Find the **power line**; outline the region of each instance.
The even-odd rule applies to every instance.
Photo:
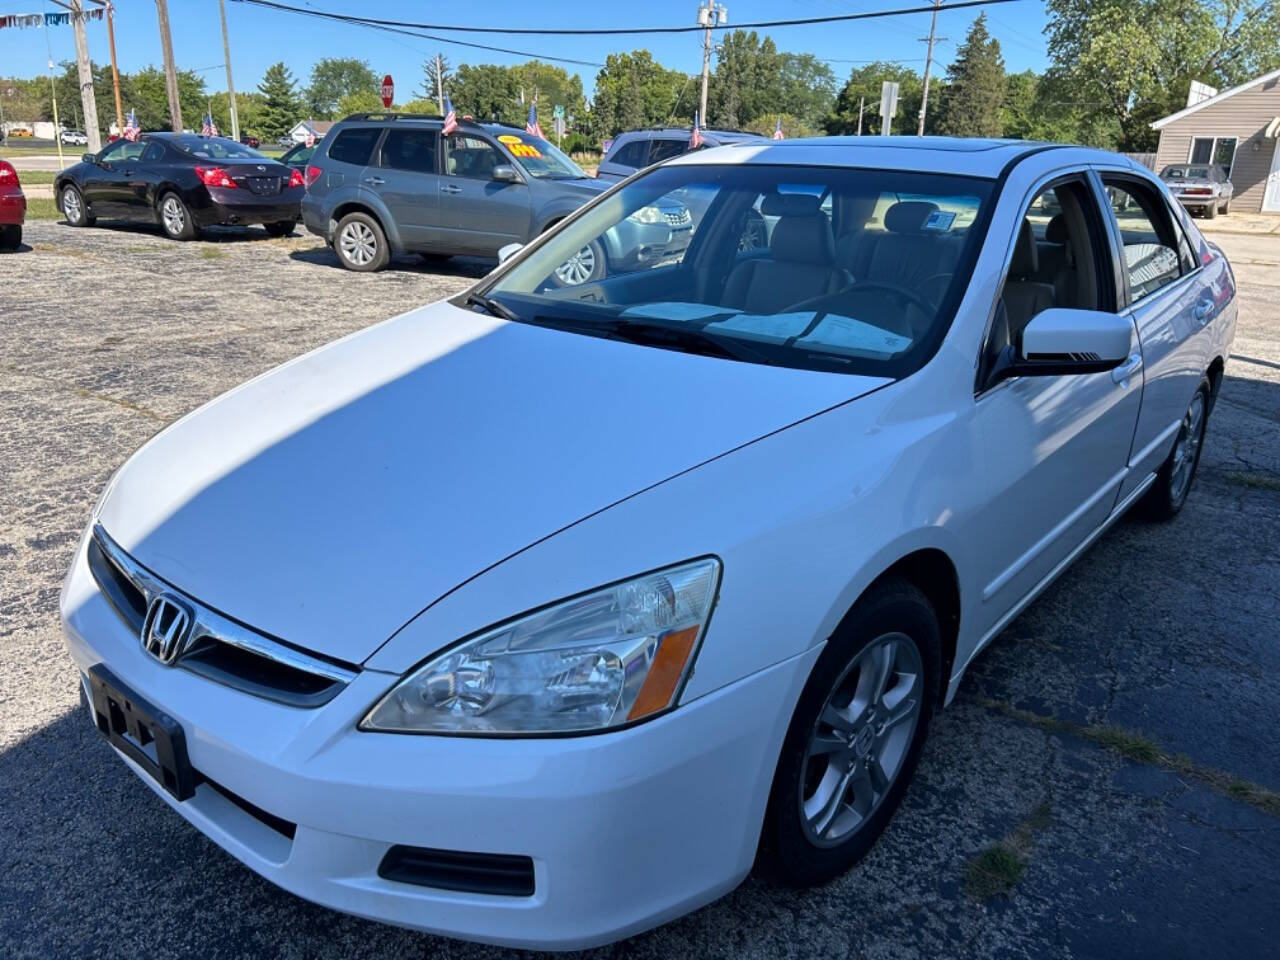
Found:
[[[416,30],[440,30],[463,33],[553,36],[559,35],[594,36],[689,33],[707,29],[704,24],[669,26],[618,28],[545,28],[487,27],[427,23],[360,17],[301,8],[272,0],[233,0],[237,2],[343,22],[383,28],[410,28]],[[919,13],[932,13],[933,4],[926,6],[791,19],[747,22],[732,25],[732,29],[756,29],[820,24],[882,18]],[[1016,0],[960,0],[945,5],[943,9],[952,10],[1012,2]],[[729,30],[729,24],[715,24],[710,29]]]

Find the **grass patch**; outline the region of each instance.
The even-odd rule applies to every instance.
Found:
[[[1026,864],[1018,853],[1002,841],[987,848],[971,859],[967,865],[964,889],[969,896],[979,901],[986,901],[996,896],[1009,894],[1025,874]]]
[[[210,260],[215,260],[224,258],[227,256],[226,252],[216,248],[210,247],[202,247],[199,254],[201,259]]]
[[[1280,817],[1280,793],[1233,774],[1199,764],[1184,754],[1171,754],[1163,750],[1158,743],[1149,737],[1116,725],[1102,724],[1082,725],[1020,709],[999,701],[980,699],[980,704],[1018,721],[1049,732],[1080,737],[1136,763],[1158,766],[1200,783],[1225,796],[1250,805],[1269,815]]]
[[[39,185],[52,185],[57,174],[53,171],[18,171],[18,176],[20,184],[25,187]]]
[[[62,220],[62,214],[58,209],[53,198],[29,198],[27,200],[26,220],[30,221],[39,220]]]
[[[1261,471],[1232,471],[1225,474],[1226,482],[1253,489],[1266,490],[1274,492],[1280,492],[1280,477],[1273,474]]]

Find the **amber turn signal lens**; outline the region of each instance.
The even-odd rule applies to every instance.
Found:
[[[670,705],[691,655],[700,628],[696,626],[666,634],[662,639],[653,663],[628,715],[628,721],[636,720],[665,708]]]

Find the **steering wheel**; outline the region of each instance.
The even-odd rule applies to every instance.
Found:
[[[915,306],[924,314],[931,316],[936,312],[936,305],[917,292],[905,287],[883,281],[857,281],[832,296],[843,297],[860,292],[871,291],[877,291],[890,294]]]

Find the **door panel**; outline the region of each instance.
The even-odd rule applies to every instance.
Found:
[[[362,176],[367,185],[378,194],[392,215],[404,247],[412,249],[423,249],[442,246],[446,240],[440,224],[440,177],[437,171],[438,136],[435,130],[392,129],[386,134],[375,159],[376,165],[366,169]]]
[[[443,138],[445,165],[440,187],[441,223],[446,245],[463,251],[493,256],[506,244],[527,242],[531,226],[531,201],[527,184],[492,180],[494,166],[511,162],[485,139],[471,134],[454,134]]]
[[[83,183],[84,198],[92,205],[95,214],[112,217],[125,215],[128,203],[128,191],[123,171],[141,156],[147,145],[143,142],[118,141],[99,154],[99,161],[86,172]]]

